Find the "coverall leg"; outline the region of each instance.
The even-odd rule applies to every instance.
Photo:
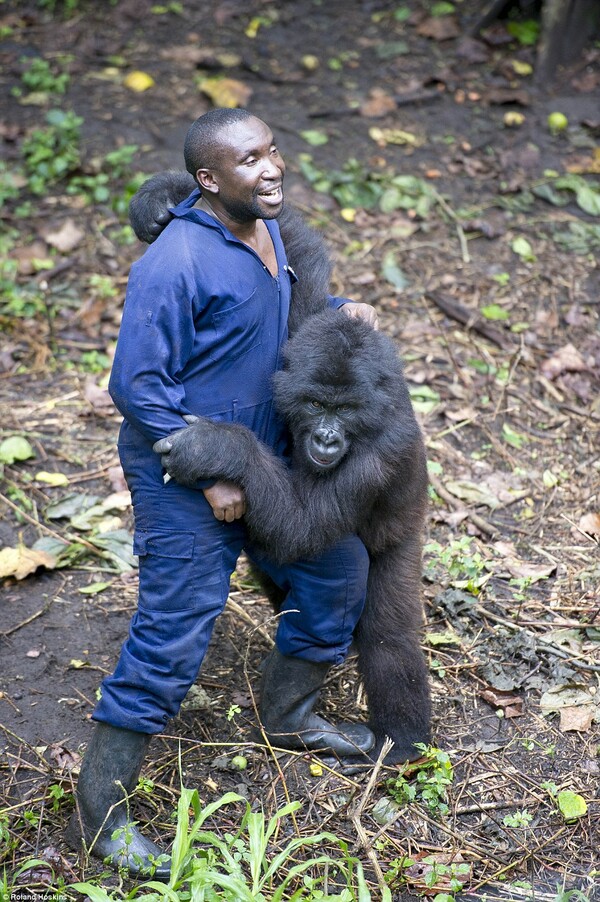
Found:
[[[170,483],[167,489],[138,488],[132,491],[135,515],[134,551],[139,557],[139,603],[114,673],[103,681],[100,699],[92,718],[119,727],[152,735],[161,732],[169,719],[176,715],[188,690],[197,677],[217,616],[222,612],[227,599],[230,578],[243,547],[248,542],[243,520],[227,524],[217,520],[202,493]],[[250,548],[252,558],[288,593],[277,632],[276,643],[283,654],[320,662],[337,663],[343,660],[364,605],[369,556],[359,539],[351,535],[317,558],[277,567],[262,554]]]

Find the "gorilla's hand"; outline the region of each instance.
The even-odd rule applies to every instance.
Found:
[[[244,471],[252,459],[257,446],[257,440],[251,431],[237,424],[218,423],[203,417],[185,416],[186,420],[190,425],[155,443],[152,450],[161,455],[161,462],[170,477],[174,478],[179,484],[192,487],[201,479],[227,480],[242,486]]]
[[[379,326],[378,316],[374,307],[369,304],[358,302],[351,302],[343,305],[340,309],[350,317],[356,317],[368,323],[373,329],[378,330]]]
[[[137,237],[145,243],[152,243],[160,234],[173,217],[168,208],[175,206],[187,197],[196,186],[194,179],[187,172],[171,171],[166,171],[157,174],[146,181],[132,198],[129,207],[129,216],[131,225]]]

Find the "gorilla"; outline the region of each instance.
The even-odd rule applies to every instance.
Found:
[[[189,426],[154,445],[168,474],[184,485],[194,485],[198,479],[228,479],[242,486],[246,496],[246,524],[252,539],[279,563],[317,554],[347,534],[357,534],[366,546],[370,560],[366,605],[357,630],[358,664],[367,694],[370,726],[378,741],[370,756],[376,757],[387,735],[395,742],[384,763],[393,764],[419,757],[415,744],[430,741],[430,704],[427,668],[419,643],[424,621],[420,596],[422,535],[427,501],[427,476],[424,443],[413,411],[395,343],[363,321],[326,308],[331,264],[321,239],[294,211],[285,210],[279,220],[288,260],[300,278],[294,286],[284,369],[275,375],[275,402],[291,434],[291,467],[277,457],[244,426],[191,417]],[[148,181],[133,199],[130,214],[135,231],[142,240],[153,240],[168,220],[167,206],[178,202],[194,188],[189,175],[162,172]]]

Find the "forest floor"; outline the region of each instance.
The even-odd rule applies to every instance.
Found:
[[[415,800],[399,805],[388,792],[397,769],[348,776],[303,755],[278,755],[251,740],[259,663],[272,643],[272,614],[241,563],[198,681],[175,722],[152,746],[136,814],[162,844],[170,842],[181,779],[208,805],[232,789],[270,817],[290,799],[304,803],[272,839],[269,856],[292,836],[331,831],[364,865],[373,900],[382,900],[384,878],[395,900],[446,893],[462,899],[557,900],[576,887],[576,901],[600,899],[600,691],[600,490],[600,46],[594,43],[544,91],[534,83],[536,24],[519,17],[494,23],[480,39],[466,37],[477,18],[477,0],[449,3],[232,0],[155,4],[146,0],[120,0],[113,4],[54,4],[7,1],[0,3],[2,260],[0,267],[0,449],[1,483],[0,864],[10,888],[75,896],[67,885],[88,878],[117,893],[118,880],[68,850],[61,837],[72,806],[72,779],[91,731],[90,717],[100,680],[113,669],[136,601],[136,562],[131,556],[131,512],[115,448],[119,419],[105,390],[129,267],[143,251],[126,224],[127,200],[143,173],[182,166],[182,140],[192,119],[232,95],[272,125],[288,165],[287,194],[325,234],[335,260],[334,293],[375,304],[384,330],[397,339],[428,450],[432,487],[423,585],[434,710],[434,744],[450,756],[454,774],[441,764],[420,770],[429,783],[409,781]],[[332,718],[367,714],[352,660],[332,673],[322,704]],[[243,807],[224,808],[212,829],[231,833]],[[242,753],[248,764],[233,770],[231,759]]]

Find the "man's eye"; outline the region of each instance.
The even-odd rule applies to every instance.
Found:
[[[279,151],[277,147],[275,146],[273,146],[270,151],[272,155],[278,155],[279,153]]]
[[[256,162],[256,158],[254,158],[253,157],[245,160],[245,165],[254,165]]]

